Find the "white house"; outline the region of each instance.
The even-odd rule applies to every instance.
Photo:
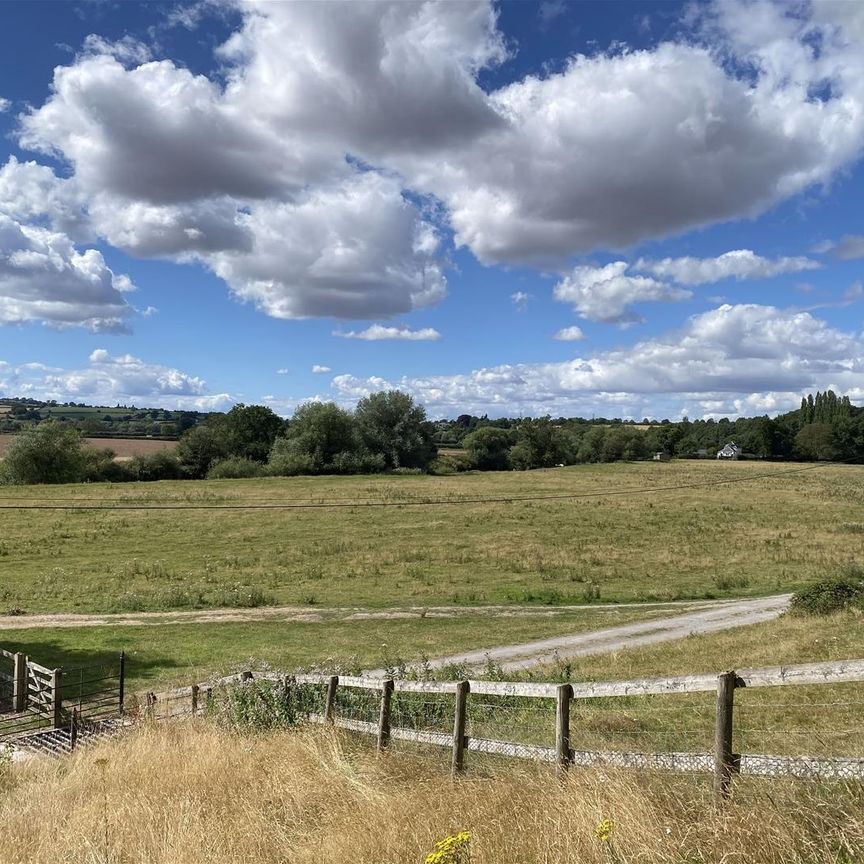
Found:
[[[722,449],[717,452],[717,459],[731,459],[736,460],[740,457],[741,449],[735,442],[728,442]]]

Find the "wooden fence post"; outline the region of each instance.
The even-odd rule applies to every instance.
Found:
[[[392,695],[394,688],[394,682],[391,678],[382,682],[377,745],[378,752],[385,750],[389,745],[391,724],[390,719]]]
[[[59,730],[62,726],[62,669],[54,669],[51,674],[51,704],[53,728]]]
[[[556,765],[559,772],[566,772],[572,761],[572,753],[570,743],[570,709],[573,691],[571,684],[562,684],[557,687],[556,714]]]
[[[73,708],[72,711],[70,721],[70,751],[74,751],[77,745],[79,722],[78,708]]]
[[[155,720],[156,704],[157,698],[155,693],[151,691],[146,694],[146,710],[147,718],[151,720]]]
[[[454,777],[464,771],[464,756],[466,744],[467,699],[470,689],[469,681],[461,681],[456,684],[456,697],[454,715],[454,725],[452,751],[451,774]]]
[[[22,653],[15,653],[14,658],[13,703],[13,710],[17,713],[23,713],[27,707],[27,656]]]
[[[199,687],[196,683],[190,686],[191,694],[191,716],[194,717],[198,714],[198,707]]]
[[[125,672],[126,660],[125,651],[121,651],[119,661],[118,708],[119,715],[122,717],[124,713],[125,689]]]
[[[330,676],[327,689],[324,715],[326,723],[333,723],[334,717],[336,693],[339,680],[339,676]]]
[[[733,717],[734,695],[737,679],[735,671],[728,671],[718,676],[717,689],[714,758],[714,790],[716,802],[721,803],[730,797],[732,776],[736,769],[736,759],[733,750]]]

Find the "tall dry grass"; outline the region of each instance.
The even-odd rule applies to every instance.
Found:
[[[707,778],[665,778],[576,770],[562,783],[546,767],[509,765],[450,782],[440,758],[397,753],[380,759],[358,742],[317,730],[244,737],[203,722],[148,729],[67,760],[33,760],[0,778],[0,859],[6,864],[196,864],[254,864],[343,862],[353,864],[408,864],[421,861],[437,839],[462,828],[471,831],[471,864],[564,864],[602,862],[740,862],[846,864],[861,860],[864,847],[864,799],[860,787],[765,781],[739,785],[735,800],[722,813],[713,808]],[[597,839],[593,831],[601,818],[614,819],[613,848]]]

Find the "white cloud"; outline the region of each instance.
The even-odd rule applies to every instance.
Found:
[[[110,41],[96,34],[90,34],[84,39],[83,54],[104,55],[111,56],[124,63],[141,64],[148,62],[152,57],[150,48],[145,44],[127,34],[115,41]]]
[[[12,104],[10,100],[0,97],[0,113],[5,113],[10,109]]]
[[[486,93],[477,78],[508,55],[492,3],[305,4],[250,1],[243,5],[243,25],[218,52],[225,64],[218,79],[197,75],[168,60],[149,62],[138,43],[91,39],[71,65],[55,70],[52,95],[21,120],[20,144],[63,160],[72,168],[72,187],[90,212],[94,232],[133,254],[205,261],[240,296],[275,317],[328,316],[375,319],[437,302],[445,295],[443,268],[430,222],[415,203],[419,196],[434,196],[460,244],[487,263],[545,261],[603,248],[613,248],[723,220],[751,216],[833,175],[860,157],[864,138],[864,12],[859,4],[794,5],[729,2],[697,9],[687,35],[638,52],[621,47],[591,56],[573,56],[561,72],[526,77]],[[670,289],[635,284],[623,273],[613,297],[594,303],[597,289],[576,290],[589,318],[627,320],[627,304],[644,299],[673,299]]]
[[[203,380],[175,368],[147,362],[130,355],[111,355],[106,349],[96,349],[90,354],[87,365],[84,369],[67,370],[50,368],[34,363],[13,367],[8,364],[4,367],[0,366],[0,393],[63,401],[85,401],[91,404],[136,404],[145,406],[183,408],[195,410],[223,410],[235,401],[228,393],[210,394]]]
[[[414,331],[408,327],[386,326],[374,324],[364,330],[360,331],[333,331],[332,335],[347,339],[355,339],[367,341],[399,340],[404,341],[436,341],[441,338],[441,334],[433,328],[422,328]]]
[[[553,288],[554,299],[572,304],[574,308],[582,317],[592,321],[626,323],[641,320],[630,308],[632,304],[651,301],[675,301],[688,299],[692,292],[674,287],[649,277],[627,275],[627,262],[619,261],[608,264],[603,267],[577,266]]]
[[[0,323],[6,324],[39,321],[58,327],[83,326],[95,331],[116,331],[126,329],[124,321],[133,311],[123,296],[135,288],[127,276],[114,274],[107,266],[101,253],[93,248],[79,253],[67,236],[44,228],[22,224],[0,212]]]
[[[581,341],[586,337],[580,327],[574,325],[557,331],[557,332],[553,338],[559,341]]]
[[[859,336],[835,329],[808,313],[750,304],[726,305],[691,318],[681,330],[622,349],[557,363],[508,365],[478,369],[467,374],[393,379],[335,376],[333,386],[342,399],[355,399],[374,391],[398,387],[410,392],[437,416],[464,412],[506,414],[600,415],[613,416],[679,416],[682,404],[690,416],[752,413],[754,408],[779,411],[794,408],[803,393],[829,387],[841,392],[860,392],[864,386],[864,343]],[[700,406],[710,402],[710,411]]]
[[[439,242],[436,233],[414,205],[405,200],[396,181],[371,171],[354,175],[336,187],[320,187],[292,203],[260,202],[242,220],[252,239],[249,251],[226,251],[202,256],[239,298],[250,301],[271,316],[279,318],[326,316],[357,319],[390,316],[434,304],[446,295],[446,280],[436,253]]]
[[[532,294],[522,291],[518,291],[511,294],[510,299],[519,312],[524,312],[527,308],[527,306],[532,297]]]
[[[286,375],[290,374],[290,369],[288,368],[281,368],[276,370],[276,374],[279,375]]]
[[[313,364],[311,371],[315,374],[324,374],[329,373],[332,371],[331,367],[325,365]]]
[[[818,246],[815,251],[822,253],[828,253],[841,260],[850,260],[864,258],[864,235],[844,235],[839,241],[835,242],[829,241]]]
[[[730,251],[713,258],[699,258],[691,257],[667,258],[657,261],[641,259],[634,265],[634,269],[649,272],[660,278],[671,279],[680,284],[691,285],[709,284],[731,278],[742,279],[763,279],[785,274],[818,269],[822,266],[819,262],[801,256],[772,259],[764,258],[747,249]]]

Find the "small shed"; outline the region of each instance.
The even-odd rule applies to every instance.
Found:
[[[734,441],[726,444],[722,449],[717,452],[717,459],[727,459],[738,460],[741,454],[741,449]]]
[[[654,453],[653,457],[653,461],[666,462],[670,461],[671,457],[667,452],[659,451]]]

